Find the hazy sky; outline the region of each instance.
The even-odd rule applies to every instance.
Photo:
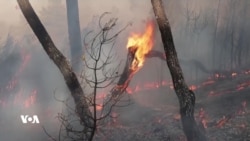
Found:
[[[8,24],[17,24],[20,19],[20,14],[21,14],[16,0],[1,0],[0,3],[1,7],[0,12],[0,17],[1,17],[0,21],[5,23]],[[40,9],[48,5],[48,0],[30,0],[31,3],[34,8],[39,10]]]
[[[149,6],[150,2],[149,0],[143,0],[143,2],[140,0],[136,2],[134,2],[130,0],[123,1],[109,0],[102,1],[98,0],[93,0],[89,1],[79,1],[80,16],[88,19],[89,18],[97,14],[100,14],[104,12],[111,11],[115,11],[121,16],[125,17],[125,18],[133,16],[140,15],[144,13],[146,17],[146,15],[150,5]],[[1,0],[0,3],[1,7],[0,12],[0,18],[1,16],[0,22],[3,23],[10,25],[17,25],[20,20],[21,12],[19,8],[16,0]],[[53,0],[49,2],[49,0],[30,0],[31,3],[36,12],[40,12],[42,8],[46,8],[49,4],[50,3],[57,3],[61,1],[59,0]],[[65,1],[64,0],[58,4],[62,4],[65,8]]]
[[[98,0],[89,0],[87,1],[79,0],[79,10],[81,29],[86,28],[93,18],[93,16],[99,16],[105,12],[112,12],[112,17],[119,17],[119,26],[123,26],[129,22],[133,22],[133,26],[130,30],[138,29],[139,31],[144,28],[141,24],[145,23],[144,21],[150,18],[152,13],[151,5],[150,0],[137,0],[139,1],[129,0],[120,1],[114,0],[104,0],[106,1]],[[52,37],[57,38],[61,37],[67,34],[66,5],[66,0],[30,0],[32,6],[37,13],[42,22],[48,30]],[[0,32],[2,39],[10,32],[16,36],[21,36],[29,30],[27,23],[23,17],[16,0],[0,0],[1,9],[0,10],[0,25],[5,28],[0,28]],[[60,33],[56,33],[57,28],[61,30]],[[45,11],[50,11],[46,13],[42,13]]]

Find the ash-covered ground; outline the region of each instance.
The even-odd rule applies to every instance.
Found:
[[[156,140],[157,141],[186,141],[185,136],[182,129],[179,112],[178,111],[178,102],[173,90],[163,86],[156,89],[137,92],[132,95],[131,105],[122,108],[118,110],[119,115],[109,127],[99,127],[96,137],[96,140],[101,141],[126,141],[128,140],[139,141],[143,140],[148,141]],[[196,100],[195,116],[197,121],[208,137],[210,141],[246,141],[250,140],[250,113],[249,109],[250,95],[249,96],[250,86],[245,86],[240,89],[239,88],[240,83],[247,82],[250,78],[249,74],[243,75],[228,79],[215,79],[213,83],[201,87],[195,91],[197,97]]]

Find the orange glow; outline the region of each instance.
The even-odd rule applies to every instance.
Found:
[[[147,26],[144,33],[142,34],[132,33],[132,34],[128,39],[127,48],[132,48],[136,49],[135,58],[133,61],[131,69],[135,71],[138,71],[143,65],[145,61],[145,55],[151,51],[153,46],[153,28],[154,28],[152,23],[150,21],[147,25]]]
[[[208,128],[207,123],[207,118],[205,110],[202,108],[200,108],[199,115],[199,119],[202,124],[204,128]]]
[[[215,83],[215,81],[213,80],[209,80],[204,82],[203,81],[202,85],[209,85]]]
[[[216,123],[216,127],[221,128],[228,122],[230,118],[225,116],[224,116]]]
[[[238,73],[234,72],[230,75],[232,75],[232,77],[236,76],[237,74]]]
[[[132,94],[133,92],[134,91],[130,88],[128,87],[127,86],[126,91],[128,94]]]
[[[247,70],[243,73],[247,74],[250,74],[250,70]]]
[[[102,110],[103,106],[99,105],[96,105],[96,110],[101,111]]]
[[[37,92],[37,90],[33,90],[30,95],[24,102],[24,107],[28,108],[35,104]]]
[[[197,86],[195,85],[191,85],[189,88],[189,89],[195,91],[193,90],[197,90]]]

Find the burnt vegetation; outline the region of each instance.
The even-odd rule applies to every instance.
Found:
[[[140,33],[133,32],[128,38],[122,39],[127,41],[127,46],[115,43],[132,24],[127,24],[122,27],[118,25],[118,18],[113,18],[111,13],[105,12],[92,24],[98,25],[92,30],[88,31],[81,35],[78,4],[77,0],[66,0],[69,48],[71,57],[70,61],[55,43],[28,0],[17,0],[18,4],[23,15],[50,60],[58,69],[68,90],[66,98],[61,98],[55,88],[54,97],[57,103],[62,103],[65,109],[58,113],[56,117],[59,122],[58,131],[53,132],[44,125],[41,131],[49,140],[60,141],[105,141],[142,140],[149,141],[153,140],[176,141],[211,141],[229,140],[242,141],[250,139],[250,113],[248,109],[250,87],[249,48],[249,29],[250,25],[248,19],[250,14],[248,1],[235,2],[234,0],[218,1],[212,12],[205,12],[191,7],[192,3],[188,0],[181,12],[182,20],[180,28],[176,28],[178,17],[173,18],[171,12],[171,1],[151,0],[151,19],[145,25],[145,31]],[[1,75],[0,92],[5,94],[0,96],[0,109],[4,109],[8,104],[4,101],[14,101],[11,106],[15,107],[16,99],[21,98],[12,93],[20,93],[17,79],[21,76],[22,72],[25,68],[25,57],[9,34],[0,53],[0,71],[9,75]],[[31,107],[35,102],[35,97],[41,93],[35,89],[24,103],[26,107]],[[209,55],[208,59],[203,59],[204,52],[202,47],[204,42],[209,42]],[[9,68],[8,63],[15,63],[15,68],[8,72]],[[121,48],[126,48],[126,52],[121,56]],[[161,62],[161,68],[151,66],[157,66],[157,62]],[[150,79],[156,74],[159,80]],[[44,118],[47,113],[43,113]],[[0,116],[0,125],[2,124]],[[149,69],[148,64],[151,64]]]

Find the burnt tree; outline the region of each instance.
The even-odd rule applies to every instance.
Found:
[[[84,130],[86,136],[86,140],[92,140],[92,138],[91,134],[93,131],[93,119],[90,111],[88,105],[87,100],[75,73],[73,72],[72,68],[67,60],[64,56],[57,48],[38,17],[32,7],[29,1],[30,0],[17,0],[17,1],[22,12],[24,16],[34,33],[35,34],[42,45],[43,48],[52,61],[53,61],[60,71],[64,78],[67,86],[70,91],[75,103],[75,108],[76,112],[80,119],[81,123],[81,125],[85,127]]]
[[[177,53],[175,49],[175,47],[171,30],[170,25],[164,10],[163,4],[161,0],[151,0],[151,1],[155,15],[159,28],[161,35],[162,41],[164,46],[164,50],[166,55],[166,61],[171,74],[172,79],[175,91],[179,101],[181,118],[183,129],[188,141],[206,141],[207,139],[203,132],[199,129],[199,127],[196,122],[194,117],[195,97],[195,96],[194,92],[189,89],[186,83],[178,60]]]
[[[113,108],[118,105],[119,105],[119,101],[121,104],[121,99],[122,99],[126,90],[129,85],[130,82],[132,78],[136,72],[137,71],[133,70],[131,66],[132,66],[133,61],[136,57],[135,58],[135,54],[137,50],[137,48],[129,48],[128,51],[126,63],[122,73],[121,74],[119,79],[116,85],[110,90],[108,95],[106,99],[105,98],[104,111],[103,109],[104,115],[108,116],[112,118],[112,116],[111,112],[115,111],[114,110]],[[110,118],[108,118],[104,121],[110,122],[111,121]]]

